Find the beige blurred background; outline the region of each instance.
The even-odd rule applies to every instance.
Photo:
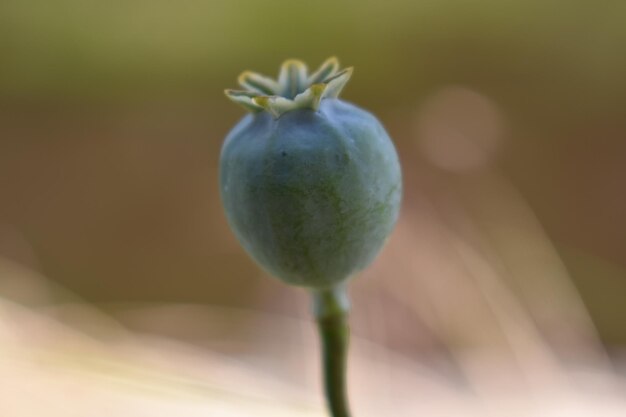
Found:
[[[306,294],[267,278],[244,253],[227,227],[218,196],[217,168],[221,141],[244,112],[223,98],[223,89],[236,86],[236,76],[246,68],[273,75],[284,58],[299,57],[314,67],[333,54],[356,71],[343,96],[378,115],[397,145],[405,176],[405,196],[400,222],[380,258],[352,284],[354,345],[350,380],[356,409],[364,415],[416,415],[417,409],[431,410],[431,415],[469,415],[509,415],[584,416],[601,405],[622,416],[624,349],[626,341],[626,3],[619,1],[320,1],[199,1],[131,0],[126,2],[5,0],[0,3],[0,287],[7,338],[16,353],[5,357],[5,375],[21,374],[15,363],[38,363],[41,354],[62,356],[51,369],[34,366],[19,393],[53,392],[60,387],[53,376],[82,354],[128,364],[151,355],[170,358],[164,374],[183,372],[182,362],[205,366],[194,383],[221,387],[218,393],[249,392],[264,384],[266,403],[302,404],[319,414],[317,350]],[[219,407],[209,401],[202,415],[236,415],[247,399],[199,394],[222,401]],[[67,387],[81,386],[93,402],[74,415],[93,415],[93,403],[127,404],[140,396],[95,397],[78,376]],[[155,415],[147,402],[133,405],[128,415]],[[10,416],[31,415],[15,394]],[[180,392],[198,391],[172,377]],[[150,373],[141,377],[158,385],[163,379]],[[499,401],[505,397],[513,404],[503,413]],[[98,366],[89,370],[99,376],[111,369]],[[198,400],[176,399],[174,407]],[[128,380],[137,381],[136,373],[123,373]]]

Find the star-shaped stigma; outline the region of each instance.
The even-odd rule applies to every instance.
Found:
[[[337,98],[352,74],[354,68],[339,69],[339,63],[336,57],[330,57],[316,71],[309,75],[306,64],[300,60],[292,59],[287,60],[283,63],[277,80],[262,75],[251,71],[244,71],[237,80],[244,90],[225,89],[226,96],[234,102],[253,112],[267,111],[277,118],[286,112],[297,109],[307,108],[317,110],[322,100],[328,98]]]

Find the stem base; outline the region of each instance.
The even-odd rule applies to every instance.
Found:
[[[332,417],[350,417],[349,407],[347,399],[346,383],[347,356],[349,340],[348,312],[349,306],[345,286],[314,292],[314,312],[316,316],[321,342],[325,393],[328,407]]]

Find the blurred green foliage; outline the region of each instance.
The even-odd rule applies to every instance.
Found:
[[[282,0],[257,1],[133,0],[114,2],[71,0],[4,0],[0,5],[0,48],[3,57],[0,69],[0,93],[21,96],[56,94],[96,96],[158,92],[205,94],[233,85],[234,74],[247,67],[273,74],[277,64],[287,57],[299,57],[314,65],[333,53],[345,63],[357,67],[354,94],[381,103],[412,103],[416,95],[444,83],[469,83],[495,90],[514,90],[521,95],[529,87],[544,89],[546,101],[556,94],[563,103],[572,99],[605,103],[618,92],[615,88],[626,69],[626,31],[624,23],[626,3],[620,0],[588,1],[455,0],[427,1],[318,1],[314,3]]]

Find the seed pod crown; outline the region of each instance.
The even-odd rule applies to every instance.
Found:
[[[227,97],[247,110],[253,112],[269,111],[275,119],[288,111],[307,108],[317,110],[322,100],[328,98],[337,98],[354,71],[352,67],[340,70],[337,57],[330,57],[316,71],[309,75],[306,63],[299,60],[293,59],[286,60],[282,65],[277,80],[251,71],[245,71],[238,77],[238,82],[245,89],[241,90],[226,89],[225,93]]]

